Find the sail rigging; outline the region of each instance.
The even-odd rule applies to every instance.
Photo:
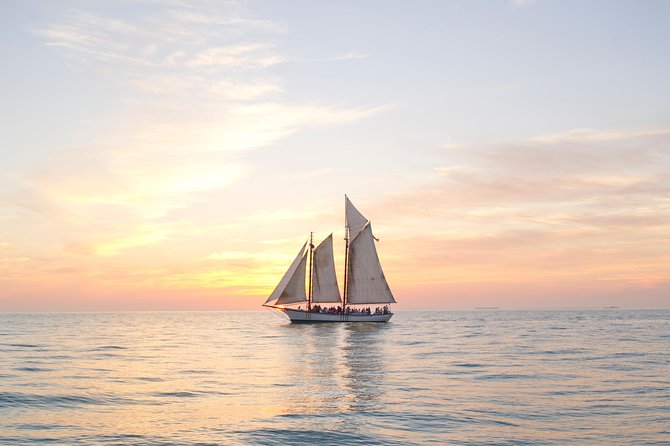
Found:
[[[314,257],[312,279],[312,302],[317,303],[326,303],[341,302],[334,261],[332,233],[318,245],[314,251],[313,256]]]

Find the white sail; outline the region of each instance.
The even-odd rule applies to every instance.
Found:
[[[396,303],[380,264],[370,224],[368,222],[349,244],[349,262],[347,292],[347,303],[356,304]]]
[[[305,277],[307,253],[305,252],[306,242],[300,250],[298,254],[281,280],[266,302],[266,304],[276,300],[275,305],[280,305],[301,302],[307,300],[305,289]]]
[[[315,303],[325,303],[340,302],[341,299],[336,274],[334,261],[333,248],[332,233],[313,251],[313,263],[312,300]]]
[[[367,218],[362,215],[353,205],[345,194],[345,215],[346,225],[349,231],[349,239],[352,240],[356,237],[366,224],[368,222]]]

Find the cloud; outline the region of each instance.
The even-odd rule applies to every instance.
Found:
[[[170,11],[170,15],[178,22],[183,23],[193,23],[199,25],[210,25],[216,27],[225,27],[228,29],[237,27],[241,30],[247,31],[251,30],[262,31],[269,33],[286,33],[287,29],[285,25],[281,23],[265,20],[261,20],[244,16],[244,11],[238,11],[233,13],[237,15],[222,16],[209,13],[198,12],[190,10],[183,10],[179,11]],[[236,9],[235,3],[231,2],[228,5],[228,11]]]
[[[501,283],[520,280],[534,283],[538,290],[551,283],[564,283],[582,287],[615,278],[630,285],[647,286],[667,281],[667,266],[670,262],[670,174],[670,130],[661,129],[581,130],[520,140],[490,141],[444,147],[443,164],[436,168],[432,184],[390,197],[377,208],[386,212],[393,232],[389,239],[402,238],[397,242],[391,241],[391,255],[398,259],[413,258],[416,280],[435,281],[464,281]],[[607,292],[613,284],[593,286],[593,292]]]
[[[367,54],[354,51],[350,51],[350,52],[343,53],[333,57],[327,60],[334,60],[332,61],[340,60],[344,60],[361,59],[369,57],[369,55]]]
[[[39,303],[47,296],[86,296],[86,301],[102,295],[169,295],[177,290],[190,290],[189,296],[200,293],[243,295],[265,293],[285,266],[286,252],[295,239],[268,246],[248,234],[265,216],[237,210],[251,184],[255,182],[254,162],[250,154],[305,129],[356,122],[385,111],[385,106],[297,103],[287,99],[283,79],[271,70],[287,59],[277,38],[288,31],[285,25],[252,17],[239,2],[193,5],[187,2],[148,3],[131,14],[118,16],[94,12],[96,5],[66,13],[63,20],[35,31],[47,47],[63,58],[70,70],[77,71],[92,82],[98,82],[115,95],[117,108],[104,110],[104,116],[87,117],[98,128],[94,134],[69,146],[52,146],[26,170],[2,173],[0,234],[13,242],[0,245],[0,280],[6,296],[39,296],[32,300]],[[351,53],[344,58],[360,57]]]
[[[106,18],[83,12],[77,11],[70,16],[69,23],[57,24],[35,32],[46,39],[46,45],[62,49],[77,60],[94,59],[101,61],[130,63],[143,66],[150,65],[151,61],[140,57],[140,47],[133,45],[133,37],[140,37],[144,31],[139,27],[124,21]]]
[[[133,18],[116,18],[75,9],[69,13],[65,22],[52,25],[34,32],[46,39],[46,45],[63,49],[66,56],[82,61],[89,59],[113,63],[121,61],[146,68],[148,66],[161,66],[163,61],[172,66],[181,54],[210,54],[210,58],[196,59],[203,63],[210,61],[218,53],[229,56],[250,53],[258,49],[266,49],[267,43],[260,44],[246,41],[249,34],[269,36],[286,33],[286,27],[278,23],[248,17],[239,4],[234,1],[215,6],[183,4],[147,6],[146,12]],[[218,60],[225,63],[229,61],[237,64],[238,59]],[[211,47],[224,42],[225,46]]]
[[[165,240],[169,235],[174,234],[174,231],[166,231],[163,226],[152,223],[139,226],[133,229],[132,234],[106,240],[97,241],[92,248],[92,254],[98,256],[111,256],[132,248],[154,245]]]
[[[453,159],[455,163],[435,168],[442,178],[454,186],[463,185],[472,199],[475,194],[483,200],[489,197],[499,203],[506,200],[539,201],[558,199],[563,201],[596,195],[600,196],[614,194],[618,196],[638,194],[647,190],[655,195],[663,188],[670,156],[665,149],[670,141],[670,132],[665,129],[624,131],[574,131],[559,135],[542,136],[519,141],[499,141],[473,144],[466,146],[450,146],[445,148],[446,157]]]
[[[263,68],[280,63],[285,60],[281,55],[271,53],[273,46],[266,43],[243,43],[220,47],[209,48],[195,55],[193,58],[186,62],[186,65],[193,68],[218,66],[231,67],[256,68]]]
[[[279,85],[265,81],[260,81],[253,83],[234,82],[223,80],[213,85],[210,89],[213,95],[223,98],[227,100],[246,101],[258,99],[274,93],[281,93],[283,90]]]

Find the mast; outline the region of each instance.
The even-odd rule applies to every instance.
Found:
[[[345,246],[344,274],[343,295],[343,304],[342,309],[344,313],[346,308],[347,303],[348,277],[348,264],[349,242],[349,230],[346,217],[347,213],[346,209],[347,209],[346,203],[347,197],[345,193]]]
[[[309,254],[309,273],[308,292],[307,307],[307,311],[311,311],[312,294],[313,292],[312,287],[313,265],[313,252],[314,248],[313,241],[313,232],[310,232],[310,238],[309,245],[310,249]]]

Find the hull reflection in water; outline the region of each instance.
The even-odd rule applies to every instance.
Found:
[[[340,314],[318,313],[304,311],[284,308],[285,309],[278,309],[294,323],[308,323],[331,322],[387,322],[393,315],[392,313],[382,314],[373,314],[369,315],[363,314]]]

